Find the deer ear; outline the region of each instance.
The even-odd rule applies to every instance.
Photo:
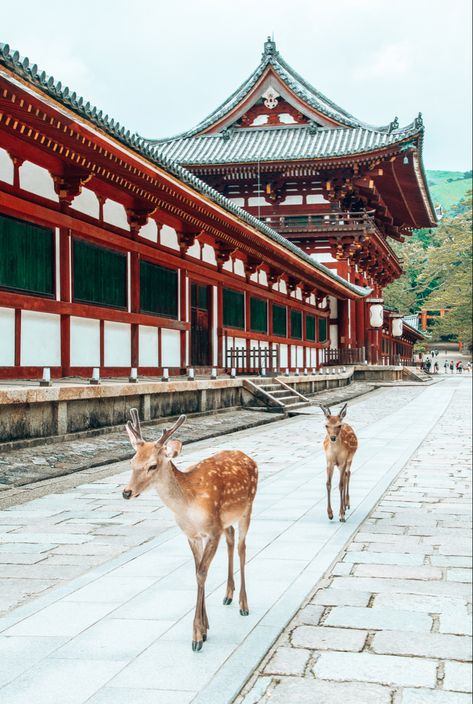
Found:
[[[125,427],[129,437],[130,442],[132,446],[135,450],[136,451],[138,445],[143,443],[141,442],[144,442],[139,438],[135,432],[131,422],[129,421],[128,420]]]
[[[327,418],[331,416],[331,412],[329,407],[324,406],[320,406],[324,414]]]
[[[176,457],[181,453],[182,447],[182,442],[178,440],[171,440],[166,443],[165,448],[167,457],[171,458],[171,459]]]
[[[346,415],[347,411],[347,403],[345,403],[341,410],[339,414],[339,416],[342,420]]]

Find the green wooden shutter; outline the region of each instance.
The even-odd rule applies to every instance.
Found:
[[[298,339],[302,339],[302,313],[299,311],[291,310],[291,338]]]
[[[251,297],[250,300],[250,313],[251,325],[250,329],[254,332],[267,333],[268,329],[268,322],[267,301],[263,300],[263,299]]]
[[[315,326],[315,317],[311,315],[306,315],[306,339],[309,341],[315,341],[316,337]]]
[[[73,239],[73,295],[74,301],[120,308],[127,308],[127,262],[125,254],[91,244],[82,240]]]
[[[321,342],[325,342],[327,339],[327,318],[323,317],[319,317],[318,320],[318,332],[319,330],[318,341]]]
[[[55,292],[54,269],[54,231],[28,222],[0,215],[0,287],[49,296],[54,296]]]
[[[276,304],[272,304],[273,328],[273,334],[276,336],[287,337],[287,307]]]
[[[145,261],[140,261],[140,308],[142,312],[150,313],[177,319],[178,315],[178,271]]]
[[[245,325],[245,307],[244,294],[233,290],[224,288],[223,291],[223,325],[226,327],[231,327],[240,329],[244,329]]]

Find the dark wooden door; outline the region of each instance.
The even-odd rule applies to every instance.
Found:
[[[210,287],[194,283],[191,283],[191,366],[211,366],[211,319],[210,296]]]

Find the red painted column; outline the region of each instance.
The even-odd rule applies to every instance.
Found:
[[[217,342],[218,346],[217,355],[217,365],[220,369],[227,363],[223,359],[223,291],[223,285],[219,282],[217,286],[217,324]]]
[[[247,290],[245,293],[245,331],[250,332],[251,325],[250,322],[250,296]],[[249,372],[251,371],[250,355],[251,346],[251,342],[250,338],[247,338],[246,341],[247,363],[247,367],[246,371]],[[247,281],[249,280],[247,276]]]
[[[348,300],[338,300],[338,321],[339,343],[339,347],[342,348],[348,347],[349,333],[348,306]]]
[[[180,306],[179,317],[182,322],[186,322],[190,321],[190,312],[188,313],[190,309],[190,305],[187,294],[187,288],[188,274],[187,269],[180,269],[179,279],[180,293]],[[186,370],[186,352],[187,332],[183,329],[180,334],[180,363],[181,371]]]
[[[355,306],[355,317],[356,339],[356,348],[363,348],[366,346],[365,333],[365,304],[363,299],[356,301]]]
[[[130,284],[131,296],[130,307],[132,313],[138,313],[140,310],[140,255],[135,252],[131,252],[130,257],[130,269],[129,274],[131,278],[131,286]],[[131,366],[138,368],[139,364],[139,324],[131,323]]]
[[[70,302],[72,297],[71,290],[71,234],[69,228],[60,228],[59,241],[60,288],[59,295],[60,300],[64,302]],[[61,329],[61,375],[64,377],[71,375],[70,352],[70,315],[61,315],[61,319],[60,323]]]

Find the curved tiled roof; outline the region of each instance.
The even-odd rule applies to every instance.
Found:
[[[218,133],[182,138],[155,144],[158,152],[186,165],[199,164],[243,163],[247,162],[310,159],[318,159],[371,152],[383,148],[398,144],[407,139],[416,137],[422,129],[414,123],[408,127],[390,132],[376,131],[361,127],[351,129],[343,128],[321,128],[316,131],[310,126],[301,125],[264,128],[239,128]]]
[[[80,96],[59,81],[39,70],[37,64],[31,64],[28,58],[20,56],[19,51],[11,51],[8,44],[0,43],[0,64],[23,80],[66,107],[88,122],[96,126],[134,152],[165,171],[203,195],[242,221],[260,232],[339,285],[358,296],[367,296],[372,290],[352,284],[336,274],[332,270],[316,261],[273,229],[250,214],[222,195],[203,181],[148,143],[136,133],[131,132]]]
[[[252,74],[217,108],[194,128],[180,134],[166,138],[147,140],[151,143],[162,143],[182,138],[195,136],[223,118],[233,110],[251,91],[268,67],[272,68],[277,76],[281,79],[292,92],[308,105],[330,119],[340,123],[347,127],[360,127],[370,130],[389,132],[394,124],[397,124],[397,117],[391,124],[381,127],[373,127],[355,117],[328,98],[297,73],[281,56],[276,48],[275,42],[268,37],[265,43],[261,62]]]

